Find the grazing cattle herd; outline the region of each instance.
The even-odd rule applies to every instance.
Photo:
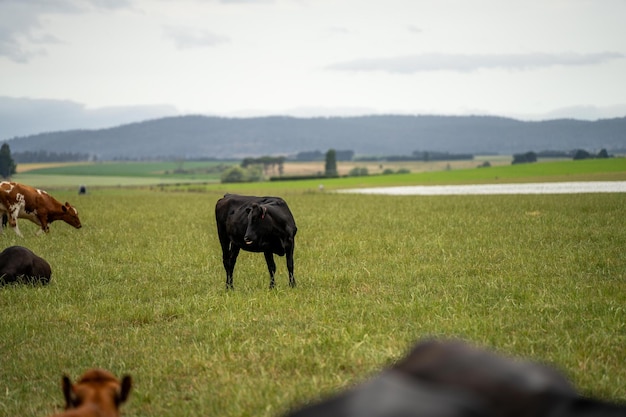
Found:
[[[504,357],[459,341],[427,340],[416,345],[408,355],[366,382],[317,402],[301,405],[286,413],[284,417],[579,417],[609,417],[626,416],[626,405],[599,401],[580,396],[566,378],[551,368],[532,362],[525,362]],[[294,266],[294,248],[297,229],[294,218],[286,202],[280,197],[261,197],[227,194],[216,202],[215,215],[226,278],[226,290],[233,289],[233,273],[240,250],[264,254],[270,277],[269,288],[274,288],[276,267],[273,255],[286,256],[290,287],[295,287]],[[65,411],[52,417],[116,417],[120,415],[120,407],[129,397],[133,380],[127,375],[118,380],[111,372],[101,369],[89,369],[74,385],[68,376],[62,377],[62,389],[65,400]],[[40,226],[38,234],[49,231],[49,223],[60,219],[77,228],[82,227],[76,209],[68,203],[62,204],[45,192],[22,184],[4,181],[0,185],[0,211],[3,215],[3,227],[8,223],[18,236],[22,236],[17,224],[17,218],[26,218]],[[50,264],[27,248],[20,246],[10,246],[0,253],[0,284],[20,281],[48,283],[52,277]]]

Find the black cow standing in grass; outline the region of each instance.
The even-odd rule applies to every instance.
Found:
[[[47,261],[33,253],[30,249],[20,246],[11,246],[0,252],[0,285],[7,283],[17,282],[22,281],[32,283],[38,282],[44,284],[50,283],[51,275],[51,267]]]
[[[215,210],[218,234],[223,254],[223,264],[226,271],[226,289],[233,289],[233,273],[237,258],[241,249],[252,252],[263,252],[270,276],[270,290],[275,284],[274,276],[276,269],[273,254],[286,257],[286,262],[289,275],[289,286],[296,287],[293,258],[295,239],[297,228],[292,214],[285,201],[278,197],[261,197],[227,194],[217,202]]]

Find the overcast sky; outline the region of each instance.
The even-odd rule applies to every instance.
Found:
[[[181,114],[196,113],[235,116],[282,114],[301,116],[395,113],[406,114],[488,114],[530,119],[564,117],[591,119],[626,116],[626,0],[98,0],[0,0],[0,97],[67,100],[95,109],[103,107],[169,105]]]

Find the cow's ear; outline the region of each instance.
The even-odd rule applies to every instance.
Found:
[[[77,400],[76,396],[75,396],[70,378],[66,374],[62,378],[62,388],[64,396],[66,402],[65,409],[70,409],[76,406]]]
[[[63,205],[65,206],[62,206],[62,210],[63,212],[67,212],[68,209],[67,206]]]
[[[264,219],[265,216],[267,211],[267,207],[265,206],[261,206],[262,210],[262,214],[261,219]]]
[[[125,375],[122,379],[121,386],[118,392],[117,391],[116,401],[118,405],[123,403],[127,400],[131,390],[132,386],[132,379],[130,375]]]

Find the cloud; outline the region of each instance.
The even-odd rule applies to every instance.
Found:
[[[345,35],[346,35],[350,34],[350,30],[345,27],[339,26],[333,26],[329,28],[330,32],[334,34]]]
[[[272,3],[275,1],[273,0],[219,0],[220,3],[229,4],[236,4],[255,3]]]
[[[361,72],[365,71],[376,71],[407,74],[421,72],[440,71],[469,72],[481,69],[491,69],[495,68],[517,70],[524,70],[555,66],[577,66],[594,65],[613,60],[626,58],[624,54],[612,52],[588,54],[567,53],[557,54],[536,53],[528,54],[477,54],[473,55],[465,54],[442,54],[434,53],[386,58],[360,59],[336,63],[327,68],[334,70]]]
[[[410,33],[417,34],[422,34],[423,32],[423,30],[419,27],[415,25],[409,25],[407,28],[407,29]]]
[[[75,129],[96,129],[107,128],[124,124],[164,117],[179,115],[180,113],[174,106],[162,104],[137,106],[127,106],[105,107],[90,109],[81,103],[67,100],[34,99],[0,96],[0,140],[7,140],[14,137],[23,136],[45,132]]]
[[[18,63],[26,63],[36,56],[45,55],[45,45],[61,43],[63,41],[50,34],[37,32],[42,28],[41,21],[45,16],[53,14],[60,15],[85,13],[91,10],[114,10],[131,6],[131,0],[0,0],[0,55]]]
[[[177,48],[181,49],[185,49],[201,47],[210,47],[229,42],[229,38],[215,34],[205,30],[174,26],[166,26],[164,29],[164,33],[166,37],[173,41]]]

